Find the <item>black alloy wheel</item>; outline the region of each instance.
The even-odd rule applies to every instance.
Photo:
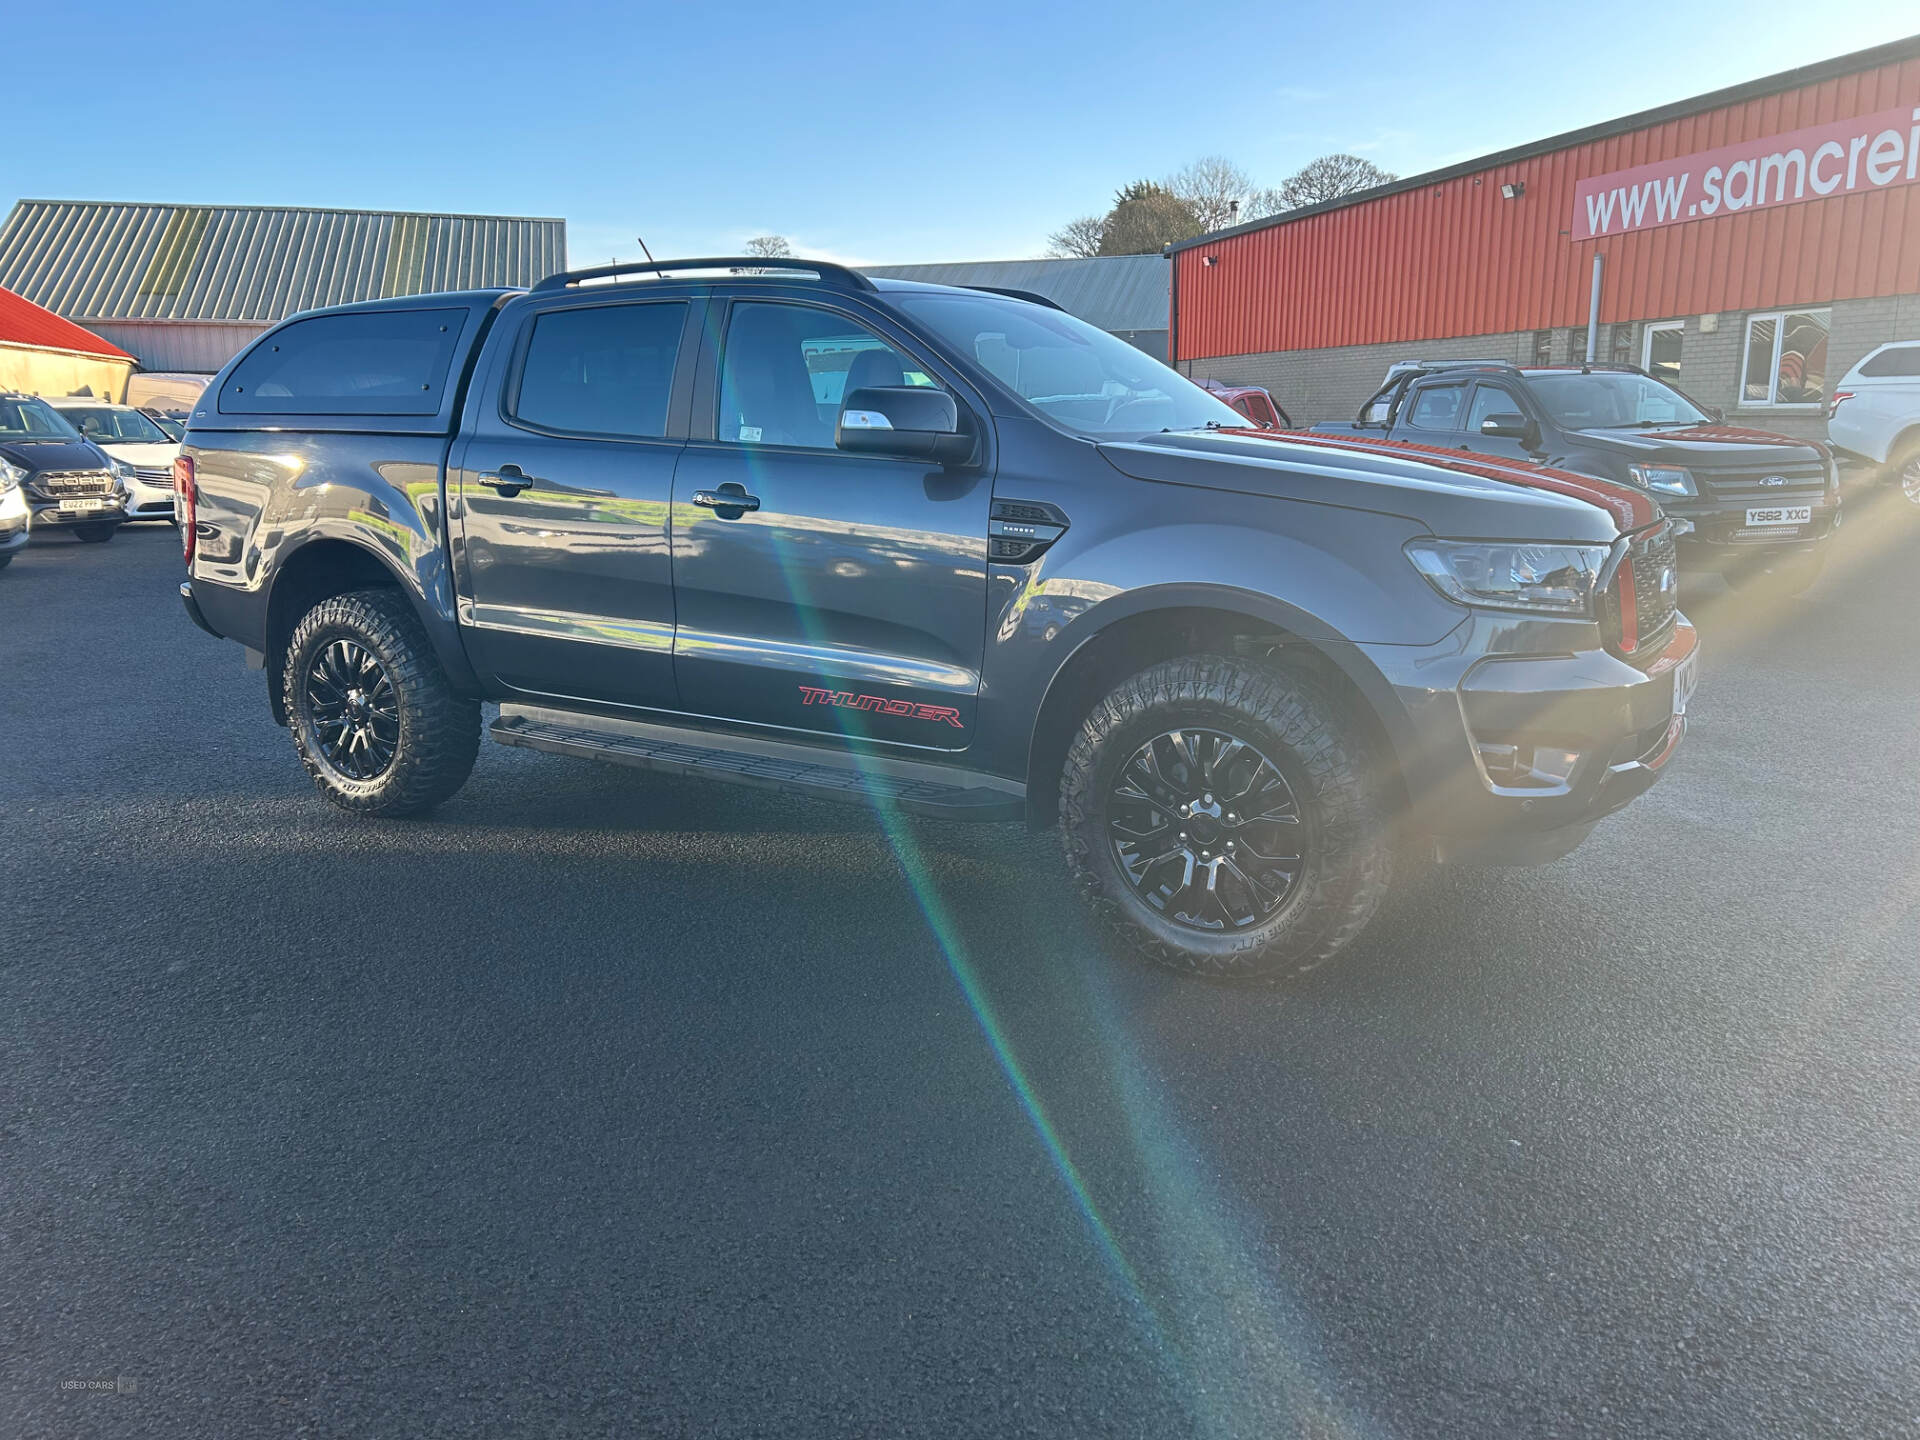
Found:
[[[1332,958],[1363,930],[1391,881],[1390,825],[1375,782],[1379,771],[1353,701],[1313,662],[1201,652],[1161,661],[1123,680],[1092,704],[1063,761],[1059,802],[1063,843],[1070,872],[1103,927],[1156,965],[1220,980],[1272,982],[1298,976]]]
[[[1119,871],[1142,901],[1181,926],[1210,933],[1255,927],[1274,915],[1294,892],[1307,862],[1310,838],[1297,798],[1280,769],[1257,746],[1223,729],[1182,728],[1164,731],[1141,744],[1121,768],[1108,796],[1107,829]]]
[[[400,717],[392,680],[376,655],[353,639],[339,638],[324,646],[308,667],[305,682],[306,707],[320,759],[347,781],[362,782],[376,779],[392,765],[400,739]]]
[[[365,589],[321,599],[297,622],[278,655],[282,705],[299,758],[321,795],[338,808],[363,816],[396,817],[422,814],[453,795],[471,772],[478,748],[480,712],[476,699],[456,693],[436,657],[430,639],[407,599],[396,589]]]

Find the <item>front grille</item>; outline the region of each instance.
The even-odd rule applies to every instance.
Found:
[[[1678,603],[1678,574],[1677,553],[1669,525],[1663,525],[1634,540],[1629,550],[1639,628],[1639,651],[1664,644],[1673,623]]]
[[[112,477],[107,471],[69,471],[65,472],[48,472],[34,478],[30,483],[36,489],[49,496],[85,496],[110,494],[112,490]]]
[[[1707,496],[1724,503],[1760,506],[1774,504],[1805,504],[1818,502],[1825,495],[1827,478],[1825,467],[1817,462],[1798,462],[1774,468],[1748,470],[1737,472],[1694,471],[1696,479],[1702,482]],[[1776,477],[1786,483],[1768,485],[1761,482]]]
[[[1633,536],[1619,567],[1601,602],[1601,616],[1608,647],[1637,663],[1658,657],[1671,635],[1678,605],[1678,574],[1677,555],[1670,524],[1664,523]],[[1630,644],[1625,613],[1625,597],[1630,587],[1633,600],[1634,619]]]
[[[172,489],[172,467],[135,467],[134,473],[141,482],[152,487]]]

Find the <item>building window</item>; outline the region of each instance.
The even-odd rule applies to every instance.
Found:
[[[1610,363],[1617,365],[1629,365],[1633,363],[1632,325],[1624,323],[1617,323],[1610,327],[1609,339],[1610,343]]]
[[[1552,362],[1552,341],[1553,333],[1551,329],[1543,329],[1534,331],[1533,340],[1533,354],[1532,363],[1538,367],[1550,366]]]
[[[1584,364],[1587,357],[1587,338],[1588,332],[1586,327],[1579,327],[1569,331],[1569,340],[1568,363],[1574,365]]]
[[[1750,407],[1801,406],[1812,408],[1823,404],[1827,393],[1826,372],[1830,309],[1753,314],[1747,317],[1740,404]]]
[[[1644,328],[1641,365],[1652,376],[1670,385],[1679,385],[1681,375],[1681,362],[1685,321],[1651,323]]]

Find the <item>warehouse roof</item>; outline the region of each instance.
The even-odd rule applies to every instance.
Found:
[[[258,207],[21,200],[0,227],[0,282],[49,310],[84,319],[273,322],[299,310],[372,298],[488,286],[525,286],[565,266],[565,222],[559,219]]]
[[[1312,216],[1493,169],[1563,149],[1651,127],[1685,117],[1920,56],[1920,34],[1640,112],[1325,201],[1207,233],[1170,246],[1174,253],[1232,236],[1273,227]]]
[[[862,267],[866,274],[954,286],[981,286],[1028,291],[1045,296],[1070,313],[1105,331],[1165,330],[1168,325],[1169,264],[1159,253],[1133,256],[968,262]]]
[[[106,358],[133,360],[132,356],[104,339],[7,289],[0,287],[0,345],[14,345],[56,350]]]

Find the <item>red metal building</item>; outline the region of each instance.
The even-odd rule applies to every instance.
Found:
[[[1207,235],[1175,247],[1170,345],[1180,368],[1197,377],[1267,385],[1298,419],[1348,419],[1395,358],[1492,356],[1528,363],[1582,358],[1587,351],[1594,256],[1602,257],[1595,355],[1673,373],[1698,399],[1736,411],[1766,411],[1771,427],[1817,434],[1828,380],[1878,343],[1920,335],[1920,36],[1394,183],[1351,197]]]
[[[123,399],[127,380],[135,364],[134,357],[106,340],[0,286],[0,389],[59,396],[82,392],[115,400]]]

